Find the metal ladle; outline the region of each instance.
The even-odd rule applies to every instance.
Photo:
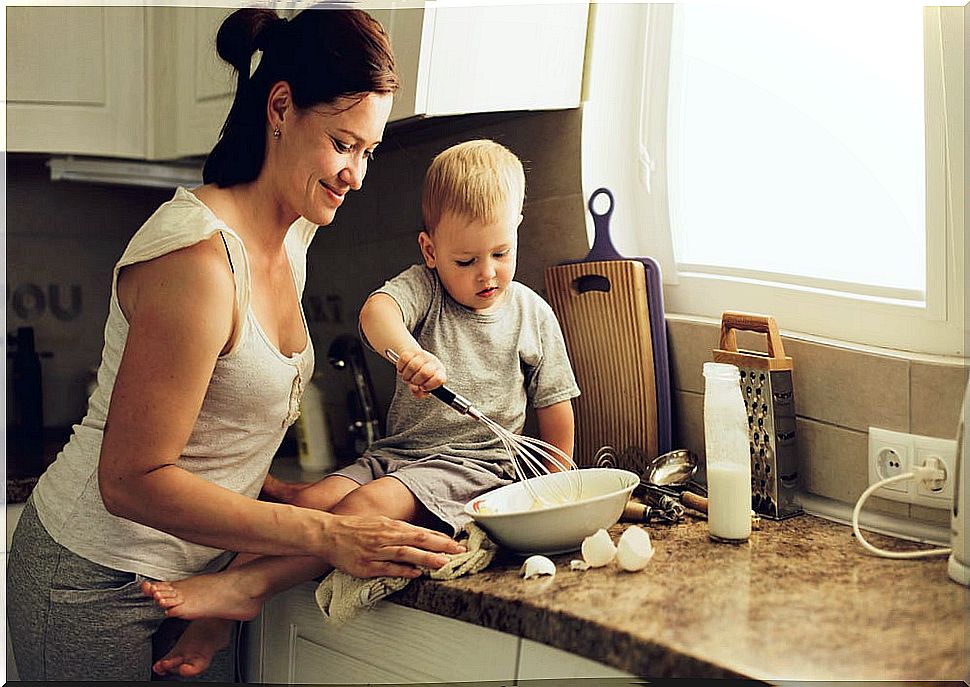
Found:
[[[679,449],[658,456],[650,462],[640,484],[646,491],[659,499],[658,507],[672,507],[665,499],[669,499],[701,512],[707,513],[707,497],[685,489],[698,468],[696,456],[687,449]],[[694,485],[699,488],[706,492],[700,485]]]

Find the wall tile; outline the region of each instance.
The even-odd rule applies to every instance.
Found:
[[[800,418],[797,422],[797,437],[802,489],[811,493],[854,505],[861,494],[868,486],[868,434],[810,420]],[[865,508],[904,517],[910,513],[908,504],[872,497],[866,501]]]
[[[793,358],[796,411],[799,416],[867,433],[870,426],[905,432],[909,431],[909,361],[885,356],[875,355],[786,338],[784,342],[787,354]]]
[[[951,511],[948,509],[929,508],[924,506],[914,504],[910,506],[910,514],[911,519],[939,526],[949,527],[951,519]]]
[[[670,362],[671,384],[673,389],[703,394],[705,386],[703,375],[703,363],[712,360],[712,351],[719,343],[719,327],[712,324],[667,320],[668,352]]]
[[[675,391],[672,393],[673,433],[673,448],[686,448],[694,453],[703,465],[704,454],[703,395],[691,392]]]
[[[916,434],[946,438],[955,438],[964,394],[970,372],[965,365],[943,365],[912,361],[911,365],[910,384],[911,404],[910,431]]]

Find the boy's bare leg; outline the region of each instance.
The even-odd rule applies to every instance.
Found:
[[[321,482],[313,483],[299,482],[293,483],[280,480],[273,476],[268,474],[261,489],[260,496],[266,499],[283,503],[291,503],[302,490],[320,483]]]
[[[259,556],[250,554],[239,554],[226,569],[217,573],[199,575],[173,582],[162,581],[142,583],[142,591],[166,611],[166,616],[189,619],[206,618],[220,618],[232,620],[249,620],[257,615],[266,596],[326,572],[328,567],[321,559],[309,556],[293,557]],[[319,510],[331,510],[360,485],[343,476],[331,476],[301,490],[294,504],[303,507],[312,507],[304,504],[313,503]]]
[[[330,571],[330,566],[321,559],[308,556],[239,556],[227,569],[219,573],[200,575],[173,582],[146,582],[142,589],[145,594],[153,597],[158,605],[166,610],[166,616],[189,619],[218,617],[226,619],[247,620],[256,616],[267,597]],[[422,525],[433,525],[433,518],[402,483],[393,478],[382,478],[360,487],[347,478],[331,477],[301,491],[298,505],[323,505],[338,492],[344,489],[344,496],[328,510],[333,513],[354,515],[377,514]],[[338,483],[324,484],[332,480],[342,480]]]
[[[180,609],[184,606],[201,608],[207,593],[220,594],[235,583],[266,590],[255,602],[256,611],[248,617],[253,617],[268,596],[329,571],[330,567],[318,559],[306,557],[257,557],[249,556],[247,560],[220,573],[195,577],[172,583],[154,583],[166,586],[162,599],[180,599],[175,605],[167,607],[166,614],[184,617],[203,617],[182,615]],[[363,486],[351,489],[330,511],[339,514],[380,514],[425,526],[434,526],[436,520],[400,481],[386,476]],[[206,670],[215,652],[224,647],[232,621],[204,618],[192,622],[170,652],[152,667],[159,674],[170,673],[192,678]],[[207,584],[208,590],[188,583],[201,578],[215,578],[216,585]],[[306,496],[318,502],[323,502],[322,488]],[[225,577],[234,571],[239,574],[237,578]],[[225,595],[232,597],[234,592],[230,589]],[[246,592],[247,599],[257,599]],[[232,617],[239,617],[242,613],[234,612]],[[155,595],[156,601],[161,605],[159,595]],[[322,481],[311,488],[322,485]]]

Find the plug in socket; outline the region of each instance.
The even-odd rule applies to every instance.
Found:
[[[935,485],[925,484],[921,481],[917,481],[914,486],[915,491],[913,503],[933,508],[941,508],[945,509],[951,506],[953,497],[956,444],[955,440],[944,439],[920,436],[914,436],[913,466],[919,466],[928,462],[933,463],[934,459],[939,461],[945,474],[945,478],[937,490]]]
[[[915,478],[891,484],[874,492],[873,496],[935,508],[946,509],[951,506],[953,497],[953,478],[955,467],[956,441],[892,431],[873,427],[869,427],[868,459],[869,485],[886,478],[912,471],[914,467],[938,460],[945,474],[942,484],[928,485]]]

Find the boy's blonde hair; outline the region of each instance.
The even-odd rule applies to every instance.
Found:
[[[484,139],[464,142],[446,149],[434,158],[425,176],[422,194],[422,211],[425,230],[431,235],[445,213],[451,212],[462,217],[486,223],[494,223],[515,217],[521,213],[525,191],[525,179],[523,167],[518,157],[505,147],[491,140]]]

